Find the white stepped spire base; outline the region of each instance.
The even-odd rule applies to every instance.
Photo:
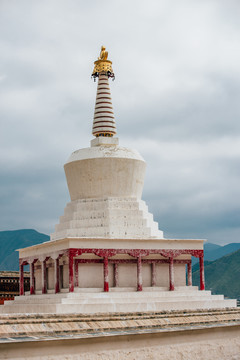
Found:
[[[60,217],[60,223],[55,226],[55,231],[51,236],[51,240],[55,240],[68,237],[84,237],[93,238],[95,237],[132,239],[136,238],[163,238],[163,232],[158,229],[158,223],[153,220],[153,215],[148,212],[148,208],[144,201],[136,198],[116,198],[93,199],[86,199],[76,200],[68,203],[64,211],[64,215]]]

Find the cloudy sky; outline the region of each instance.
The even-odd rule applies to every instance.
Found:
[[[137,0],[88,0],[0,0],[0,164],[1,168],[0,185],[0,230],[32,228],[50,235],[69,198],[63,166],[73,150],[89,146],[97,85],[90,78],[94,62],[99,54],[101,45],[106,45],[117,79],[110,84],[120,144],[138,149],[147,162],[147,171],[143,196],[165,236],[179,238],[183,237],[206,238],[211,242],[221,244],[240,241],[240,33],[240,2],[231,0]]]

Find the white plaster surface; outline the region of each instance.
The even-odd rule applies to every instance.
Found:
[[[118,146],[95,146],[88,148],[79,150],[73,153],[68,161],[64,166],[66,176],[71,200],[90,198],[119,197],[134,197],[141,198],[143,188],[146,163],[136,151]]]
[[[91,147],[95,146],[106,145],[104,146],[118,145],[119,143],[119,139],[116,137],[101,137],[103,136],[95,138],[92,140],[91,141]]]
[[[106,249],[167,249],[180,250],[184,249],[197,250],[202,250],[205,240],[201,239],[169,239],[147,238],[144,237],[140,238],[101,238],[94,237],[90,238],[64,238],[56,240],[48,241],[44,243],[21,249],[19,249],[19,254],[20,258],[33,258],[37,256],[42,256],[46,255],[50,256],[66,249],[73,248],[83,248]],[[189,256],[187,255],[183,257],[188,260]]]
[[[119,360],[194,360],[240,360],[240,331],[239,326],[224,326],[217,328],[206,328],[201,330],[183,331],[174,331],[170,330],[165,332],[156,334],[152,333],[140,334],[130,334],[123,336],[120,335],[82,338],[78,339],[62,339],[52,341],[14,342],[6,344],[0,344],[0,358],[10,360],[14,359],[23,360]]]
[[[51,240],[62,239],[68,237],[75,237],[79,238],[83,237],[92,238],[90,237],[115,238],[163,238],[163,232],[158,229],[158,223],[153,220],[153,215],[148,210],[146,203],[142,200],[132,197],[133,198],[122,197],[120,198],[112,197],[97,199],[88,199],[76,200],[68,203],[64,211],[64,215],[60,217],[60,223],[55,226],[55,232],[51,236]]]
[[[86,263],[88,264],[80,264],[78,265],[79,273],[79,287],[86,288],[101,288],[103,283],[104,283],[103,272],[103,264],[90,264]]]
[[[240,360],[240,352],[239,331],[231,332],[229,335],[224,328],[221,333],[215,337],[207,332],[202,334],[200,340],[194,333],[191,337],[188,333],[184,337],[170,332],[168,334],[168,339],[164,338],[164,342],[159,340],[158,343],[151,341],[143,336],[137,345],[136,342],[136,335],[128,336],[127,341],[118,336],[105,339],[95,339],[94,345],[92,342],[62,340],[54,343],[53,342],[32,344],[22,344],[24,347],[17,343],[1,346],[4,359],[33,360],[129,360],[194,360]]]
[[[86,263],[84,264],[79,264],[78,266],[79,288],[103,288],[103,264],[90,264]],[[126,264],[122,263],[118,265],[118,273],[119,287],[132,287],[136,288],[137,284],[137,264]],[[161,287],[169,287],[169,264],[156,264],[156,286]],[[174,264],[174,278],[175,286],[186,286],[186,273],[184,264]],[[142,264],[142,271],[143,287],[151,287],[151,264]],[[112,287],[113,285],[113,268],[112,264],[109,264],[109,286]]]
[[[45,294],[39,295],[29,295],[16,297],[14,301],[6,301],[4,305],[0,307],[0,313],[55,313],[59,314],[68,313],[75,313],[90,314],[116,312],[141,312],[152,311],[175,310],[186,310],[224,308],[236,307],[236,300],[227,300],[221,295],[211,295],[211,291],[200,291],[195,287],[185,287],[176,287],[176,290],[171,292],[166,288],[146,288],[141,292],[137,292],[136,287],[129,292],[129,288],[122,288],[122,291],[111,291],[108,293],[100,292],[99,289],[95,289],[95,292],[84,288],[76,288],[74,293]]]
[[[132,287],[136,288],[137,280],[137,269],[136,264],[120,264],[118,267],[119,286],[120,287]]]
[[[138,152],[137,150],[123,147],[117,146],[114,145],[109,147],[104,146],[92,147],[80,149],[73,152],[69,158],[66,164],[77,161],[90,159],[101,158],[116,158],[129,159],[138,160],[144,162],[145,162],[143,158]],[[94,140],[94,144],[98,142],[107,141],[112,141],[112,138],[107,138],[102,140],[100,140],[102,138],[98,138],[99,140]],[[111,140],[106,140],[106,139],[110,139]]]

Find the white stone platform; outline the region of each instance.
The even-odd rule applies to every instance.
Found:
[[[158,311],[207,309],[232,308],[237,306],[236,300],[224,299],[223,295],[211,295],[211,291],[199,291],[197,287],[187,287],[178,287],[173,291],[168,291],[167,288],[144,288],[142,292],[136,292],[135,288],[123,288],[119,291],[115,289],[110,289],[110,292],[106,293],[98,291],[98,289],[81,288],[75,288],[75,293],[68,293],[62,292],[58,294],[29,295],[16,297],[14,301],[6,301],[4,305],[0,307],[0,313],[4,314],[23,313],[52,313],[56,314],[73,313],[89,314],[104,313],[116,313]]]

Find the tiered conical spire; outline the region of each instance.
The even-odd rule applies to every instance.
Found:
[[[114,136],[116,133],[116,128],[112,103],[111,95],[108,78],[110,77],[114,78],[114,74],[112,70],[112,61],[107,60],[108,54],[105,50],[105,47],[102,46],[100,56],[96,62],[95,60],[95,65],[94,70],[92,75],[94,78],[98,77],[98,85],[97,92],[93,125],[92,134],[97,137],[100,136]]]

